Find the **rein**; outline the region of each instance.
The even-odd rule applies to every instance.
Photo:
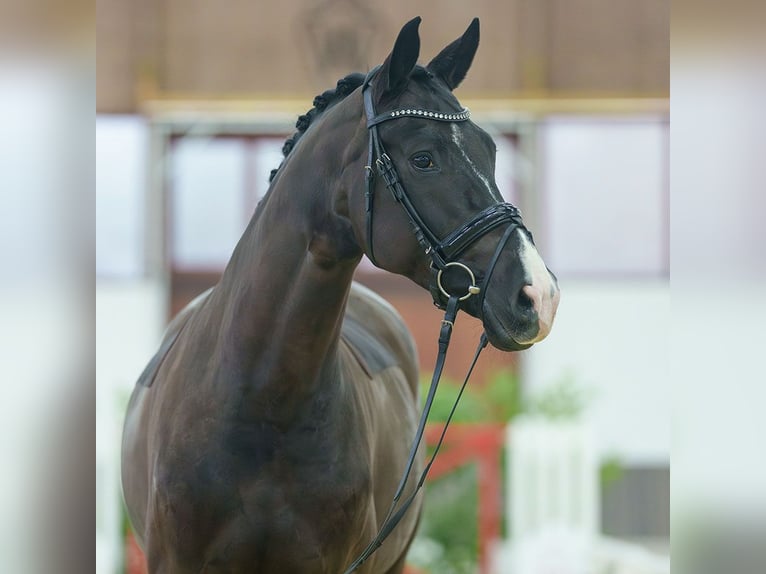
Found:
[[[461,122],[469,119],[471,113],[465,107],[459,112],[444,112],[407,108],[376,114],[369,84],[381,66],[369,71],[362,88],[367,125],[370,134],[366,172],[366,228],[369,259],[377,266],[373,246],[374,175],[373,164],[397,202],[401,204],[411,223],[416,239],[431,260],[431,281],[429,287],[435,305],[445,311],[438,341],[439,349],[429,389],[405,468],[387,514],[377,534],[343,573],[349,574],[355,571],[375,552],[404,516],[421,488],[440,448],[461,396],[481,352],[488,344],[486,333],[482,334],[471,364],[442,431],[438,442],[413,491],[402,501],[402,495],[419,447],[442,373],[456,317],[462,303],[474,295],[479,295],[479,315],[483,314],[484,298],[492,275],[501,253],[515,230],[525,230],[518,208],[509,203],[497,203],[485,209],[442,239],[433,232],[413,204],[403,185],[395,167],[380,141],[377,126],[382,123],[404,117],[412,117],[445,122]],[[466,265],[456,260],[460,255],[482,237],[503,224],[509,225],[498,243],[484,275],[481,286],[477,285],[475,273]],[[464,294],[454,294],[446,291],[441,278],[450,268],[459,269],[468,276],[469,284]]]

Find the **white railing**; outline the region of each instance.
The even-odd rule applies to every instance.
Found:
[[[518,417],[507,429],[509,494],[506,511],[509,531],[513,537],[518,539],[537,534],[540,530],[554,525],[561,529],[576,531],[589,538],[595,537],[599,527],[598,467],[590,427],[576,422],[553,422],[533,417]]]
[[[507,517],[510,540],[497,542],[492,553],[492,573],[497,574],[653,574],[670,574],[669,558],[652,553],[640,546],[600,536],[599,470],[592,432],[587,424],[578,422],[558,422],[532,417],[518,417],[507,429],[508,464]]]

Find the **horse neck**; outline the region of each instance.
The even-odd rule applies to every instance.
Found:
[[[359,121],[345,121],[345,129],[337,124],[343,120],[343,113],[309,128],[284,163],[268,195],[253,217],[238,244],[216,291],[217,299],[224,306],[222,330],[227,358],[245,378],[245,385],[254,418],[266,416],[289,421],[304,402],[323,385],[338,382],[336,354],[344,310],[354,270],[362,256],[346,214],[341,212],[346,204],[345,193],[337,178],[321,174],[341,174],[347,154],[340,148],[356,137]],[[324,137],[323,124],[332,126],[332,142],[347,142],[334,147]],[[268,404],[268,414],[261,411]]]

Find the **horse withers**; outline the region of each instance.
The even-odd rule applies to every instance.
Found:
[[[191,303],[171,322],[159,350],[141,376],[130,399],[123,432],[122,479],[127,511],[151,573],[213,572],[340,573],[354,562],[380,530],[407,460],[410,443],[418,425],[418,365],[413,340],[392,306],[351,279],[365,253],[378,267],[405,276],[429,290],[438,306],[480,317],[490,344],[502,350],[521,350],[543,339],[551,328],[559,297],[556,281],[542,261],[516,209],[503,201],[494,179],[495,146],[489,135],[473,123],[452,92],[466,76],[479,42],[478,19],[425,67],[419,66],[419,17],[404,25],[387,59],[368,75],[351,74],[314,100],[314,108],[298,120],[298,132],[286,141],[284,159],[234,251],[218,285]],[[400,573],[420,515],[421,501],[418,497],[378,551],[357,567],[360,572]],[[422,448],[414,458],[414,473],[403,486],[411,492],[423,465]]]

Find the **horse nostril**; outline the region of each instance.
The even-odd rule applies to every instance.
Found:
[[[529,317],[540,311],[542,300],[542,295],[539,289],[530,285],[525,285],[520,291],[517,297],[516,304],[516,311]]]
[[[530,298],[526,291],[523,288],[519,293],[517,297],[517,307],[522,311],[532,310],[534,307],[534,302],[532,298]]]

